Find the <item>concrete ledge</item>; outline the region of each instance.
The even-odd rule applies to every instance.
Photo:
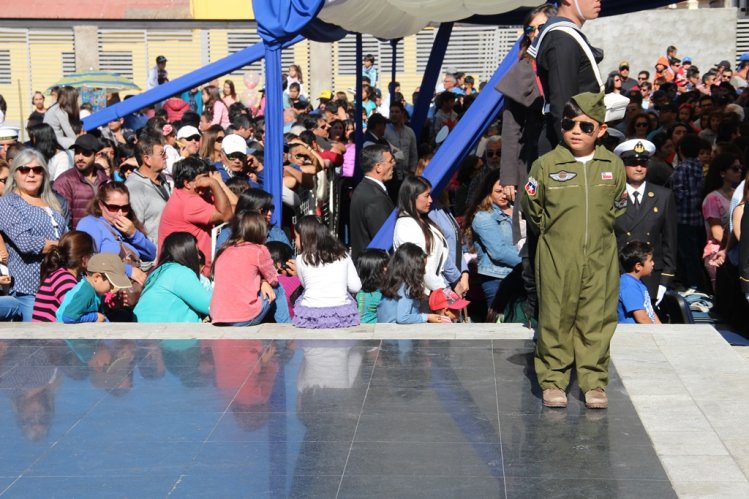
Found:
[[[301,329],[289,324],[265,324],[249,327],[218,327],[208,324],[178,323],[119,323],[66,325],[57,323],[0,323],[0,339],[97,339],[108,338],[131,339],[250,339],[351,339],[366,340],[389,339],[428,339],[441,340],[464,339],[486,340],[497,339],[532,339],[533,331],[520,324],[425,324],[408,325],[386,324],[368,324],[352,328],[330,329]]]

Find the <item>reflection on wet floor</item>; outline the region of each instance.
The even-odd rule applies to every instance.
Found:
[[[616,372],[612,369],[609,411],[586,411],[577,387],[572,387],[568,410],[543,409],[532,370],[532,343],[527,341],[402,341],[124,340],[0,341],[0,493],[10,496],[107,496],[260,496],[557,497],[623,496],[674,497],[673,490]]]

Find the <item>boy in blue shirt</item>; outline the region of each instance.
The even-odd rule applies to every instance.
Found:
[[[66,295],[56,314],[57,321],[65,323],[108,322],[106,316],[99,312],[101,304],[101,297],[115,288],[122,289],[127,289],[131,287],[131,281],[127,276],[123,262],[118,255],[111,253],[100,253],[92,256],[88,263],[85,277],[73,288]]]
[[[645,285],[641,282],[642,278],[651,274],[654,268],[653,253],[652,247],[647,242],[631,241],[623,247],[620,253],[620,260],[622,267],[625,271],[620,277],[620,292],[617,311],[619,323],[656,324],[661,323],[653,308],[650,296]]]

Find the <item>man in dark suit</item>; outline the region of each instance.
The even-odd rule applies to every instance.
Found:
[[[651,297],[661,297],[666,288],[672,287],[676,266],[677,238],[677,220],[673,195],[669,189],[646,182],[648,160],[655,151],[655,146],[647,140],[633,139],[622,143],[614,151],[622,160],[626,168],[628,203],[625,213],[615,221],[615,232],[619,249],[632,240],[647,242],[653,247],[654,271],[650,276],[642,279]]]
[[[395,161],[388,146],[379,144],[366,146],[362,151],[361,164],[362,170],[365,176],[353,191],[350,210],[350,219],[351,255],[354,262],[367,246],[385,222],[394,208],[393,202],[388,195],[385,183],[393,177]]]

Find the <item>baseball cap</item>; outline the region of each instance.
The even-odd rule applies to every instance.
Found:
[[[724,60],[717,64],[716,67],[717,68],[723,67],[725,69],[730,69],[732,66],[730,62],[726,60]]]
[[[76,148],[91,152],[98,152],[101,148],[101,143],[94,135],[90,134],[84,134],[78,137],[77,137],[73,145],[70,146],[69,149],[76,149]]]
[[[692,58],[689,56],[687,56],[683,58],[682,61],[683,64],[691,64],[692,62]]]
[[[177,135],[177,139],[185,139],[197,135],[201,135],[200,131],[196,127],[189,125],[179,128]]]
[[[224,153],[228,155],[239,152],[244,154],[248,153],[247,143],[246,143],[245,139],[240,136],[235,134],[232,134],[225,137],[222,143],[222,149]]]
[[[98,272],[104,274],[114,287],[121,289],[127,289],[132,287],[131,281],[127,275],[124,265],[119,256],[113,253],[99,253],[92,256],[88,263],[87,268],[87,272]]]
[[[162,56],[164,55],[160,55],[156,58],[156,62],[159,63],[166,63],[167,61],[166,57]]]
[[[628,61],[625,60],[619,63],[619,68],[620,70],[625,68],[628,69],[630,68],[630,65]]]
[[[318,100],[332,100],[333,96],[333,94],[331,90],[325,90],[320,93]]]
[[[441,290],[436,290],[430,295],[429,302],[429,306],[432,311],[441,310],[447,308],[453,310],[460,310],[466,307],[471,302],[463,298],[461,298],[453,292],[446,293]]]

